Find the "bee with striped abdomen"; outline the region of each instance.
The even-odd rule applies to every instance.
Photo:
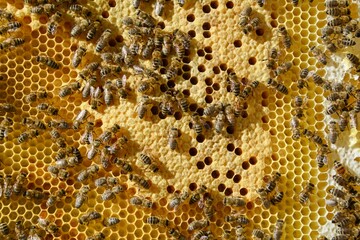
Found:
[[[59,69],[60,67],[61,66],[49,57],[44,55],[40,55],[36,57],[36,61],[40,63],[44,64],[49,67],[55,69]]]

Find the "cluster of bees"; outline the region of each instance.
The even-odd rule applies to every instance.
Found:
[[[360,38],[360,29],[358,29],[358,21],[350,17],[349,1],[333,1],[327,1],[325,5],[326,7],[326,15],[333,17],[328,20],[327,25],[321,30],[322,34],[321,38],[326,48],[331,52],[336,52],[338,48],[350,47],[356,45],[356,41],[351,38]]]
[[[336,174],[332,175],[332,178],[339,187],[330,186],[329,193],[329,197],[326,201],[326,205],[332,209],[334,209],[337,211],[333,214],[331,222],[336,225],[336,235],[331,239],[336,240],[358,239],[360,236],[360,230],[359,226],[360,222],[360,218],[359,211],[360,207],[359,194],[356,189],[360,186],[360,179],[356,176],[348,171],[339,161],[334,161],[334,168]],[[318,239],[322,240],[326,240],[327,238],[323,236]]]
[[[132,44],[122,46],[119,51],[112,51],[108,46],[113,33],[110,28],[102,29],[102,21],[96,17],[91,10],[70,0],[57,0],[52,3],[41,0],[26,0],[26,4],[34,5],[31,9],[32,14],[46,14],[50,17],[46,28],[49,35],[55,35],[65,13],[60,10],[61,4],[65,4],[74,15],[74,25],[70,32],[71,37],[81,39],[84,34],[86,41],[94,42],[96,58],[78,71],[80,79],[62,86],[58,94],[62,99],[81,91],[82,99],[88,99],[92,109],[100,111],[103,105],[110,106],[114,104],[116,95],[120,100],[128,98],[132,90],[126,82],[130,72],[142,77],[134,83],[140,96],[136,111],[140,119],[144,119],[151,106],[158,106],[163,117],[174,114],[179,111],[185,113],[189,112],[189,103],[180,89],[174,89],[174,83],[182,66],[182,60],[191,49],[190,36],[178,29],[172,32],[163,31],[150,14],[138,9],[140,5],[149,1],[133,0],[136,16],[123,18],[123,23]],[[59,118],[59,109],[46,102],[50,95],[43,88],[24,96],[25,103],[32,104],[37,103],[36,108],[52,118],[46,123],[39,119],[24,117],[20,123],[28,128],[16,138],[19,144],[39,136],[43,132],[49,132],[51,138],[59,149],[55,157],[55,164],[48,166],[47,171],[64,182],[72,175],[70,169],[81,165],[84,158],[78,148],[68,145],[62,133],[70,129],[80,130],[81,125],[86,125],[79,142],[87,147],[86,158],[94,163],[78,173],[76,180],[84,184],[75,195],[74,208],[80,208],[87,202],[92,183],[99,188],[106,188],[101,197],[103,201],[112,200],[127,189],[117,178],[110,176],[98,177],[99,168],[109,169],[114,166],[120,168],[123,174],[128,174],[128,180],[147,191],[153,184],[139,169],[162,175],[161,164],[145,151],[138,155],[138,164],[133,164],[125,157],[120,157],[128,143],[128,138],[123,135],[119,136],[120,126],[116,123],[97,137],[94,135],[96,122],[88,120],[90,113],[85,109],[80,111],[71,123]],[[326,109],[326,114],[339,117],[338,121],[332,120],[327,128],[329,142],[335,144],[339,135],[338,128],[344,132],[349,123],[351,127],[357,128],[357,115],[360,110],[360,91],[353,86],[329,82],[313,71],[302,69],[297,83],[299,89],[307,87],[309,79],[329,93],[327,100],[331,103]],[[196,112],[191,114],[191,126],[197,134],[202,134],[204,129],[210,129],[212,124],[205,120],[215,118],[214,128],[217,133],[221,133],[226,125],[232,128],[236,126],[236,118],[246,113],[246,102],[260,83],[255,81],[240,80],[235,72],[229,72],[227,79],[230,91],[237,97],[233,104],[219,103],[207,105],[202,114]],[[359,182],[358,178],[350,174],[338,161],[334,163],[337,174],[332,177],[343,190],[334,188],[329,191],[332,196],[326,203],[340,211],[334,217],[333,222],[339,226],[334,240],[340,240],[359,235],[359,231],[355,227],[360,223],[358,194],[354,188]],[[339,48],[356,45],[350,37],[360,37],[356,22],[349,17],[348,1],[339,0],[327,0],[325,4],[327,9],[326,13],[334,17],[322,31],[324,44],[330,52],[334,52]],[[192,239],[215,239],[214,234],[209,230],[210,220],[215,213],[214,198],[205,185],[201,185],[191,196],[187,191],[176,192],[169,202],[169,208],[176,211],[180,205],[187,201],[190,205],[197,204],[203,213],[203,219],[192,221],[187,230],[192,233]],[[45,200],[48,208],[53,206],[68,194],[63,188],[49,195],[39,190],[24,189],[27,173],[21,172],[14,181],[10,175],[4,177],[0,175],[0,192],[8,200],[14,193],[35,201]],[[328,155],[331,151],[325,140],[317,133],[302,126],[301,121],[305,115],[303,109],[307,102],[300,96],[296,96],[293,105],[294,109],[291,124],[294,141],[305,137],[318,146],[317,160],[319,168],[328,163]],[[223,205],[235,208],[225,219],[233,228],[224,230],[223,239],[245,239],[246,226],[251,222],[240,210],[247,204],[241,197],[223,197]],[[292,66],[291,62],[278,63],[281,51],[272,47],[266,65],[272,76],[266,84],[281,93],[288,95],[289,91],[282,81],[275,78],[289,71]],[[281,202],[284,196],[283,192],[278,190],[277,184],[282,176],[277,171],[257,192],[262,206],[266,209]],[[244,7],[240,14],[239,26],[244,34],[249,34],[259,28],[260,22],[249,5]],[[153,215],[144,219],[148,224],[166,227],[170,236],[176,239],[188,239],[169,220]],[[272,235],[259,228],[252,229],[252,236],[257,239],[282,239],[284,220],[278,218]],[[36,226],[26,229],[20,220],[16,222],[14,231],[18,239],[42,239]],[[0,9],[0,19],[7,23],[0,27],[0,35],[14,31],[21,26],[10,13]],[[46,219],[38,218],[38,227],[52,236],[59,236],[60,230],[56,224]],[[75,68],[80,68],[82,61],[88,50],[86,46],[80,44],[73,54],[71,65]],[[154,204],[151,200],[140,195],[134,195],[129,198],[130,204],[138,207],[152,209]],[[12,130],[13,120],[6,115],[0,124],[0,140],[6,139]],[[172,127],[168,130],[168,145],[171,150],[176,150],[181,133],[178,128]],[[102,214],[92,209],[79,217],[79,224],[86,225],[93,221],[102,219]],[[316,186],[309,181],[296,199],[302,204],[306,204]],[[279,24],[278,31],[282,45],[288,50],[292,45],[292,40],[285,26]],[[62,65],[45,55],[38,55],[36,61],[53,69],[60,69]],[[23,39],[9,38],[0,44],[0,49],[10,49],[24,43]],[[317,46],[311,46],[310,51],[323,65],[327,65],[327,56]],[[120,219],[116,217],[107,217],[101,221],[106,228],[120,223]],[[156,0],[155,5],[155,15],[160,16],[164,13],[165,0]],[[0,112],[12,114],[17,110],[13,104],[1,103]],[[347,58],[358,72],[360,61],[354,54],[348,53]],[[6,223],[0,223],[0,233],[6,236],[12,233]],[[99,231],[86,240],[98,240],[105,239],[105,235]],[[170,57],[170,64],[164,72],[164,61]],[[265,0],[256,1],[260,7],[264,6]],[[151,60],[151,68],[144,66],[147,60]],[[180,7],[185,4],[185,0],[177,0]],[[95,158],[99,154],[99,165],[95,162]],[[341,39],[336,38],[339,34],[343,35]],[[299,1],[292,1],[296,6]]]
[[[15,21],[13,14],[6,11],[7,10],[0,9],[0,36],[5,35],[10,35],[14,32],[18,31],[18,30],[21,26],[20,22]],[[2,52],[11,50],[25,43],[25,40],[21,38],[11,36],[0,42],[0,51],[3,51]]]

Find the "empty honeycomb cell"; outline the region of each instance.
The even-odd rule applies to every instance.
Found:
[[[194,22],[195,18],[195,16],[193,14],[189,14],[189,16],[188,14],[186,18],[188,22]]]

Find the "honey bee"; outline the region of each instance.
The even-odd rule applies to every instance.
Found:
[[[283,198],[284,194],[283,192],[278,192],[276,193],[275,194],[275,195],[271,197],[270,202],[274,205],[275,205],[281,202]]]
[[[313,191],[315,187],[310,181],[306,186],[304,190],[303,189],[299,195],[299,202],[304,205],[305,204],[307,203],[310,197],[310,195]]]
[[[162,44],[162,48],[161,51],[164,56],[168,56],[170,54],[173,44],[173,36],[170,34],[164,33],[163,36]],[[175,58],[174,56],[173,58]]]
[[[175,39],[173,42],[173,46],[176,53],[176,56],[179,58],[183,58],[185,55],[185,48],[182,41],[179,39]]]
[[[170,228],[168,231],[168,234],[174,238],[175,239],[182,240],[186,240],[186,237],[179,232],[179,231],[174,228]]]
[[[62,20],[62,13],[60,11],[56,11],[55,14],[54,14],[49,18],[49,22],[47,27],[47,31],[49,35],[55,35],[57,31],[58,25]]]
[[[28,173],[22,172],[16,177],[16,178],[15,182],[13,186],[13,192],[17,195],[19,195],[23,189],[23,186],[26,180],[27,174]]]
[[[12,104],[7,103],[4,103],[0,104],[0,111],[2,111],[8,113],[12,112],[16,112],[16,107]]]
[[[264,188],[259,188],[261,189],[257,189],[256,191],[259,195],[259,197],[265,209],[266,209],[270,208],[271,204],[271,203],[268,198],[268,194],[265,190]]]
[[[64,97],[68,96],[79,90],[81,87],[81,86],[80,82],[76,81],[71,83],[70,83],[61,87],[59,92],[59,96],[63,98]]]
[[[102,104],[101,97],[102,94],[101,89],[102,88],[98,87],[96,89],[91,92],[91,96],[90,103],[92,109],[97,110],[100,105]]]
[[[102,195],[102,200],[104,201],[111,200],[116,198],[116,194],[117,194],[124,191],[124,188],[122,186],[118,185],[119,186],[115,186],[111,189],[109,189],[105,190],[103,194]]]
[[[91,144],[93,141],[93,135],[94,123],[92,122],[87,122],[86,128],[84,132],[81,136],[80,139],[80,143],[83,144]]]
[[[352,64],[357,71],[359,70],[360,61],[358,57],[355,55],[351,53],[347,53],[346,56],[347,58]]]
[[[99,151],[100,144],[101,146],[101,141],[99,140],[94,140],[91,144],[90,148],[87,153],[87,158],[90,160],[92,160],[100,150]]]
[[[85,169],[79,172],[78,176],[77,177],[77,181],[82,182],[84,182],[91,177],[96,174],[99,170],[99,166],[94,164],[95,165],[92,165]]]
[[[137,18],[140,20],[143,27],[154,28],[156,26],[156,22],[157,22],[151,15],[143,11],[138,9],[136,12]]]
[[[162,16],[164,11],[164,8],[165,0],[156,0],[154,9],[155,13],[155,15],[160,16]]]
[[[24,117],[21,122],[22,122],[23,125],[25,125],[30,128],[36,128],[44,130],[46,129],[46,124],[41,121],[37,119],[34,120],[30,118],[26,117]]]
[[[176,76],[181,66],[181,60],[179,58],[175,57],[173,57],[169,68],[167,70],[166,74],[166,78],[168,81],[173,80]]]
[[[36,57],[36,61],[40,63],[44,64],[49,67],[55,69],[59,69],[60,67],[60,65],[53,60],[47,56],[41,55],[40,55]]]
[[[269,234],[264,232],[263,230],[255,228],[254,230],[253,228],[252,235],[258,239],[268,240],[272,239],[270,235]]]
[[[83,186],[79,191],[79,192],[75,194],[75,205],[74,203],[75,208],[79,208],[86,202],[88,198],[87,195],[90,190],[90,187],[88,186]]]
[[[141,98],[139,105],[138,104],[137,109],[138,117],[141,119],[143,119],[148,109],[148,107],[147,106],[151,104],[151,100],[150,100],[149,96],[145,95],[144,94]]]
[[[291,66],[292,68],[292,63],[290,62],[286,62],[277,67],[274,71],[275,75],[278,76],[281,74],[283,74],[290,70]]]
[[[22,240],[26,240],[28,237],[27,233],[22,221],[21,220],[17,220],[19,221],[16,221],[15,228],[15,232],[17,239]]]
[[[190,50],[191,39],[189,35],[186,33],[178,29],[175,29],[173,32],[174,37],[175,35],[175,40],[179,40],[179,44],[180,42],[182,46],[185,50]],[[176,53],[179,54],[178,50],[175,49]]]
[[[179,138],[180,133],[178,129],[173,127],[169,130],[168,139],[168,144],[171,150],[175,150],[176,149],[178,144],[176,139]]]
[[[276,187],[276,183],[280,180],[281,174],[279,172],[275,172],[272,176],[271,179],[266,185],[264,189],[267,193],[268,194],[272,192],[275,188]]]
[[[0,140],[2,140],[8,136],[8,133],[12,131],[11,125],[12,127],[13,123],[13,120],[10,118],[6,117],[1,121],[0,126]]]
[[[107,227],[113,226],[119,223],[120,221],[120,219],[115,217],[108,217],[110,218],[105,218],[102,223],[103,223],[104,226]]]
[[[47,103],[41,103],[37,105],[37,109],[44,112],[48,115],[53,116],[58,115],[59,109],[54,107]]]
[[[145,45],[142,50],[142,57],[145,59],[149,59],[152,55],[155,48],[154,40],[152,38],[148,38],[148,39]]]
[[[175,193],[175,195],[169,202],[169,208],[174,208],[172,209],[176,210],[178,206],[182,204],[189,196],[189,193],[186,191],[185,191],[180,194],[179,193]]]
[[[311,131],[307,129],[304,129],[303,132],[304,136],[305,136],[310,140],[319,145],[323,145],[323,141],[321,137],[318,134]]]
[[[110,74],[116,74],[121,72],[122,70],[120,66],[110,65],[104,65],[100,67],[100,74],[101,78],[104,78]]]
[[[328,135],[329,141],[333,144],[335,144],[338,138],[339,133],[338,126],[337,122],[333,121],[330,121],[327,129],[328,133]]]
[[[85,84],[82,90],[82,97],[85,98],[89,97],[90,95],[94,90],[95,89],[94,86],[95,85],[97,81],[96,76],[93,76],[89,78]]]
[[[86,240],[105,240],[105,235],[104,234],[100,232],[101,233],[98,233],[90,237],[86,238]]]
[[[63,181],[65,181],[70,175],[70,173],[64,169],[61,169],[57,166],[48,166],[47,170],[51,173],[53,177],[56,177]]]
[[[36,199],[40,200],[44,198],[45,196],[46,195],[42,192],[38,190],[31,190],[29,189],[25,191],[23,195],[28,199]]]
[[[196,222],[196,220],[192,222],[188,225],[188,229],[186,230],[190,231],[193,231],[197,229],[204,228],[208,226],[209,226],[209,221],[205,219],[201,220],[197,220]]]
[[[157,70],[162,64],[161,51],[157,49],[155,49],[152,53],[152,66],[154,70]]]
[[[147,223],[153,225],[161,225],[166,227],[169,226],[170,223],[169,220],[165,219],[162,219],[158,217],[154,216],[151,216],[146,219],[146,221]]]
[[[344,7],[348,7],[349,6],[349,2],[346,0],[326,0],[325,3],[325,7],[328,8]]]
[[[18,143],[22,143],[31,139],[38,136],[39,134],[38,130],[36,129],[31,129],[26,131],[22,133],[21,133],[17,139],[18,141]]]
[[[110,141],[120,129],[121,127],[117,124],[115,122],[115,124],[103,132],[98,138],[98,139],[101,143],[105,143]]]
[[[111,154],[111,150],[110,150],[109,146],[106,146],[101,150],[100,161],[104,169],[106,169],[110,167]]]
[[[91,17],[92,13],[90,10],[85,7],[82,6],[78,4],[72,4],[74,5],[70,5],[69,10],[85,18],[87,18]]]
[[[111,186],[115,185],[119,183],[117,178],[113,177],[101,177],[97,179],[94,182],[96,187],[107,186]]]
[[[325,65],[327,64],[327,56],[319,49],[315,46],[314,46],[310,47],[310,49],[311,53],[315,56],[314,57],[318,59],[318,61]]]
[[[150,181],[147,180],[136,174],[130,174],[129,176],[129,180],[132,181],[145,189],[150,189],[151,185]]]
[[[89,224],[90,221],[94,220],[99,219],[101,218],[101,214],[99,212],[93,211],[89,211],[89,212],[84,214],[79,217],[79,222],[81,225],[85,225]]]
[[[289,49],[291,47],[292,43],[290,36],[284,25],[279,25],[278,27],[278,31],[282,37],[281,42],[282,40],[282,43],[286,49]]]
[[[77,68],[76,67],[81,63],[82,59],[85,55],[87,50],[86,49],[85,47],[81,46],[79,47],[78,47],[74,54],[72,59],[72,63],[73,67]]]
[[[64,189],[61,189],[56,192],[57,193],[51,194],[46,203],[46,205],[48,208],[55,205],[56,202],[62,200],[60,199],[66,195],[66,193]]]
[[[229,80],[231,92],[233,92],[235,96],[239,96],[240,94],[240,81],[239,81],[237,76],[235,72],[231,72],[230,74],[229,72],[228,78],[228,82]]]
[[[0,9],[0,19],[5,19],[9,21],[13,20],[14,17],[12,13],[8,12],[3,9]]]
[[[328,163],[327,154],[331,153],[330,152],[330,151],[327,145],[322,145],[324,146],[321,146],[318,150],[316,158],[317,163],[319,168],[321,168],[326,164]]]
[[[233,215],[229,215],[225,216],[225,221],[228,222],[236,222],[241,225],[246,225],[250,222],[248,218],[245,217],[245,215],[235,214],[231,214]]]
[[[56,7],[55,4],[40,4],[42,5],[35,6],[31,8],[31,13],[36,14],[40,14],[38,15],[42,14],[47,13],[45,14],[49,15],[55,12],[56,11]]]
[[[286,94],[288,94],[288,90],[285,85],[281,84],[283,83],[278,83],[277,81],[270,78],[269,79],[267,83],[270,87],[271,86],[281,93]]]
[[[93,39],[100,28],[101,24],[101,21],[98,19],[96,20],[90,25],[90,29],[88,31],[86,36],[86,40],[89,41]]]
[[[40,89],[40,90],[36,92],[32,92],[25,96],[24,101],[25,99],[25,102],[29,103],[37,101],[39,99],[44,99],[48,97],[48,96],[47,92],[43,89]]]
[[[344,191],[341,190],[336,188],[333,188],[329,190],[329,193],[333,195],[334,197],[339,198],[345,200],[345,199],[347,195]]]
[[[132,166],[126,161],[116,157],[113,161],[116,165],[122,168],[122,169],[125,173],[132,172],[133,170]]]
[[[221,105],[217,104],[209,104],[208,106],[204,108],[204,114],[205,116],[214,117],[218,114],[221,109]]]
[[[343,32],[343,31],[342,27],[338,26],[326,26],[321,29],[322,37],[327,37],[333,34],[342,34]]]
[[[143,81],[140,82],[137,91],[140,93],[145,94],[149,94],[154,93],[155,89],[155,85],[159,85],[154,78],[150,78],[150,79]]]
[[[222,108],[217,115],[215,121],[215,130],[217,133],[221,133],[226,121],[226,116],[224,108],[222,106]],[[234,119],[231,120],[235,121]]]
[[[6,223],[0,223],[0,231],[2,235],[6,235],[5,236],[10,234],[10,229]]]
[[[269,70],[270,69],[274,70],[279,56],[280,54],[280,52],[275,48],[271,48],[270,53],[269,51],[268,59],[264,59],[264,61],[267,60],[266,66]]]
[[[199,189],[190,197],[189,204],[191,205],[199,201],[201,197],[200,195],[204,194],[206,192],[207,188],[205,185],[201,185]]]
[[[273,239],[276,240],[280,240],[283,234],[283,230],[284,222],[282,219],[278,219],[275,225],[275,229],[273,233]]]
[[[242,92],[240,97],[244,99],[248,98],[251,93],[252,93],[255,88],[257,88],[260,83],[258,82],[260,81],[252,81],[249,85],[245,86],[244,90]]]
[[[16,30],[21,27],[21,23],[19,22],[9,22],[8,24],[0,27],[0,35],[2,35],[6,33],[12,32]]]
[[[79,36],[79,35],[87,30],[91,23],[92,22],[88,19],[80,19],[73,27],[70,33],[71,37],[75,37]]]
[[[35,226],[30,226],[28,238],[26,239],[37,240],[41,240],[41,238],[38,234],[37,231],[38,233],[38,228]]]
[[[143,197],[136,196],[132,196],[134,197],[131,197],[129,201],[131,205],[140,206],[147,208],[152,208],[153,206],[153,202]]]
[[[111,81],[106,81],[106,82],[104,86],[104,100],[106,105],[109,106],[111,103],[113,99],[113,96],[112,91],[114,87]]]
[[[50,120],[48,123],[47,121],[48,127],[53,128],[60,130],[63,130],[70,129],[70,123],[69,123],[64,120],[57,121],[53,120]]]
[[[260,19],[256,17],[255,17],[251,19],[248,23],[243,29],[244,30],[242,30],[244,34],[248,34],[253,31],[256,31],[258,28],[260,23]]]
[[[96,44],[95,50],[97,51],[95,52],[101,52],[105,47],[105,46],[108,42],[112,33],[113,32],[109,29],[106,29],[101,35],[98,40]]]
[[[0,50],[5,50],[10,49],[10,48],[19,46],[25,43],[25,40],[21,38],[8,38],[6,39],[2,42],[0,44]]]
[[[238,197],[224,197],[223,202],[224,206],[230,206],[241,207],[245,206],[246,203],[242,198]]]
[[[326,10],[326,14],[331,16],[335,16],[350,15],[350,9],[346,8],[329,8]]]
[[[247,5],[248,6],[245,6],[243,10],[241,12],[239,18],[239,24],[241,27],[245,27],[249,22],[250,20],[250,16],[252,12],[252,8],[251,7]]]
[[[141,0],[132,0],[132,4],[135,9],[138,9],[141,3]]]
[[[358,121],[357,116],[357,112],[354,111],[356,110],[352,110],[352,112],[351,110],[349,114],[350,118],[350,126],[355,129],[358,129],[359,124]]]
[[[92,62],[90,63],[83,68],[83,69],[79,74],[80,77],[85,80],[95,71],[99,68],[100,64],[99,62]],[[95,78],[95,83],[96,81],[96,76]],[[90,80],[93,78],[88,79]]]
[[[192,117],[191,122],[193,126],[194,131],[195,129],[196,134],[201,134],[203,129],[203,124],[206,128],[205,124],[206,124],[204,120],[200,118],[200,115],[196,112],[194,113],[193,113],[191,117]]]

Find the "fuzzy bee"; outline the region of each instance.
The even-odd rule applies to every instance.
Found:
[[[282,219],[278,219],[275,225],[275,228],[273,234],[273,240],[280,240],[283,234],[283,230],[284,222]]]
[[[274,194],[275,195],[271,197],[270,202],[274,205],[275,205],[281,202],[284,196],[284,193],[282,192],[277,192]]]
[[[82,19],[77,22],[76,23],[71,30],[70,35],[72,36],[70,37],[75,37],[79,36],[79,35],[87,30],[91,23],[92,22],[88,19]]]
[[[0,20],[4,19],[8,21],[14,20],[13,19],[14,17],[12,13],[5,11],[7,10],[1,9],[0,10]]]
[[[132,172],[133,170],[132,166],[126,161],[125,160],[118,158],[116,158],[113,160],[114,164],[115,164],[120,167],[121,167],[121,168],[125,173]]]
[[[102,197],[102,200],[105,201],[111,200],[116,198],[116,194],[117,194],[124,191],[124,188],[120,185],[116,186],[115,186],[110,189],[105,190],[101,197]]]
[[[59,23],[62,21],[62,13],[60,11],[56,11],[55,14],[54,14],[49,18],[49,22],[47,27],[47,31],[49,35],[54,35],[56,34]]]
[[[252,12],[252,8],[251,7],[247,5],[248,6],[245,6],[243,10],[241,12],[239,18],[239,24],[241,27],[245,27],[248,23],[250,20],[250,16]]]
[[[80,139],[80,143],[83,144],[91,144],[93,141],[93,135],[94,123],[92,122],[87,122],[86,128],[84,132],[81,136]]]
[[[47,103],[41,103],[37,105],[37,109],[44,112],[48,115],[53,116],[58,115],[59,109]]]
[[[31,190],[29,189],[25,191],[23,195],[25,197],[28,199],[40,200],[44,198],[45,198],[45,194],[42,192],[38,190]]]
[[[44,99],[48,97],[48,94],[45,89],[41,89],[38,91],[32,92],[25,96],[24,101],[25,99],[25,102],[29,103],[37,101],[39,99]]]
[[[17,137],[18,143],[22,143],[38,136],[39,134],[38,130],[36,129],[32,129],[28,130],[20,134],[18,138]]]
[[[100,233],[97,233],[94,235],[90,237],[86,238],[86,240],[105,240],[105,235],[103,233],[99,232]]]
[[[196,221],[196,220],[192,222],[188,225],[188,229],[186,230],[190,231],[193,231],[197,229],[201,229],[206,227],[209,226],[209,221],[204,219],[202,220],[200,220]]]
[[[281,93],[286,94],[288,94],[288,90],[285,85],[281,84],[283,83],[278,83],[277,81],[270,78],[267,83],[269,87],[270,86],[271,86]]]
[[[178,143],[176,139],[179,138],[180,133],[178,129],[173,127],[169,130],[169,132],[168,143],[171,150],[175,150],[177,147]]]
[[[90,105],[93,110],[97,110],[98,108],[102,103],[101,99],[102,95],[102,92],[100,87],[97,87],[96,89],[91,92],[91,94]]]
[[[56,202],[62,200],[60,199],[66,195],[66,193],[64,189],[61,189],[59,190],[53,194],[52,193],[46,202],[46,205],[48,208],[55,205]]]
[[[268,198],[268,194],[265,190],[264,188],[261,188],[256,190],[256,191],[259,195],[259,198],[264,208],[266,209],[270,208],[271,204],[270,200]]]
[[[233,92],[235,96],[239,96],[240,94],[240,81],[239,81],[237,76],[235,72],[230,72],[232,73],[229,73],[228,77],[228,81],[230,84],[230,88],[231,92]]]
[[[147,180],[136,174],[130,174],[129,176],[129,180],[132,181],[145,189],[150,189],[151,185],[150,181]]]
[[[142,50],[142,57],[145,59],[149,59],[152,55],[155,48],[155,44],[153,39],[152,38],[148,38],[148,39],[145,45]]]
[[[277,61],[280,54],[280,51],[279,50],[275,48],[271,48],[270,53],[269,51],[268,58],[266,59],[264,59],[264,61],[267,60],[266,67],[271,70],[274,70],[276,66]]]
[[[245,206],[246,203],[242,198],[238,197],[225,197],[223,200],[224,207],[225,206],[232,206],[241,207]]]
[[[244,215],[236,214],[233,214],[225,216],[225,221],[228,222],[236,222],[241,225],[246,225],[250,222],[248,218],[247,219]]]
[[[101,52],[105,47],[109,40],[112,33],[113,32],[109,29],[106,29],[101,35],[98,40],[96,44],[96,47],[95,48],[96,52]]]
[[[21,23],[19,22],[10,22],[6,25],[2,26],[0,26],[0,35],[2,35],[6,33],[9,33],[15,31],[19,28],[21,27]]]
[[[0,112],[2,111],[7,113],[16,112],[16,107],[12,104],[7,103],[3,103],[1,104],[0,105]]]
[[[169,220],[165,219],[162,219],[158,217],[154,216],[151,216],[146,219],[146,221],[147,223],[153,225],[158,225],[167,226],[165,227],[169,226],[170,223]]]
[[[249,20],[248,24],[246,24],[242,30],[244,34],[249,34],[249,33],[257,30],[260,24],[260,19],[256,17],[255,17]]]
[[[84,182],[91,177],[96,174],[99,170],[99,166],[94,164],[95,165],[92,165],[85,169],[79,172],[78,176],[77,177],[77,181],[82,182]]]
[[[90,10],[83,6],[78,4],[72,4],[71,6],[70,4],[69,10],[85,18],[90,18],[92,14],[92,12]]]
[[[175,57],[173,57],[170,65],[168,69],[167,70],[166,74],[166,78],[168,81],[173,80],[176,76],[178,72],[178,71],[181,67],[181,60],[179,58]]]
[[[22,221],[21,220],[17,220],[19,221],[16,221],[15,228],[15,232],[17,239],[22,240],[26,240],[28,237],[27,233]]]
[[[91,24],[86,36],[86,40],[89,41],[93,39],[98,31],[99,31],[101,25],[101,21],[98,19],[96,20]]]
[[[92,160],[100,150],[99,148],[101,144],[101,141],[99,140],[95,140],[91,143],[90,148],[87,153],[87,158],[90,160]]]
[[[185,191],[180,194],[179,193],[175,193],[175,195],[169,202],[169,208],[171,208],[175,210],[176,210],[178,206],[184,202],[189,196],[189,193],[186,191]]]
[[[19,195],[23,189],[23,187],[25,183],[27,175],[27,173],[23,172],[21,172],[16,178],[15,182],[13,186],[13,192],[17,195]]]
[[[76,67],[81,63],[82,59],[85,55],[87,50],[85,47],[81,46],[79,46],[76,50],[74,54],[72,59],[72,63],[73,67],[77,68]]]
[[[82,109],[84,110],[81,110],[75,118],[73,124],[73,129],[76,130],[79,128],[80,124],[84,123],[83,122],[87,117],[89,113],[86,109]]]
[[[150,96],[144,95],[141,98],[141,99],[137,107],[137,113],[139,118],[142,119],[143,119],[148,109],[148,107],[147,106],[151,104],[151,101],[149,97]]]
[[[299,195],[299,202],[304,205],[305,204],[307,203],[310,197],[310,195],[313,191],[315,187],[310,181],[306,186],[304,190],[302,190],[302,191]]]
[[[21,45],[25,43],[25,40],[21,38],[16,38],[10,37],[12,38],[8,38],[4,40],[4,41],[0,43],[0,50],[7,50]]]
[[[319,168],[321,168],[326,164],[328,164],[328,161],[327,156],[330,152],[330,150],[327,145],[322,145],[324,146],[321,146],[318,150],[316,157],[316,161],[318,165]]]
[[[315,46],[311,46],[313,47],[310,47],[310,51],[319,62],[325,65],[327,64],[327,56],[319,49]]]
[[[286,62],[277,67],[274,71],[275,75],[278,76],[281,74],[283,74],[290,70],[291,66],[292,68],[292,63],[290,62]]]
[[[141,19],[141,26],[151,28],[155,27],[157,21],[149,14],[143,11],[138,9],[136,12],[137,17],[140,21]]]
[[[305,129],[303,131],[303,135],[313,142],[319,145],[323,145],[323,139],[318,135],[319,134],[311,131],[312,130]]]
[[[120,223],[120,219],[115,217],[108,217],[110,218],[105,218],[103,221],[103,225],[106,227],[114,226],[115,225],[119,223]]]
[[[162,16],[164,11],[165,0],[156,0],[154,10],[155,11],[155,15],[160,16]]]
[[[286,49],[289,49],[291,47],[292,43],[290,36],[284,25],[279,25],[278,27],[278,31],[280,34],[282,38],[281,39],[282,43]]]
[[[346,55],[347,59],[351,62],[354,68],[358,71],[360,71],[359,65],[360,67],[360,62],[359,58],[355,55],[351,53],[347,53]]]
[[[335,144],[338,138],[339,133],[338,126],[337,122],[332,120],[332,121],[329,122],[328,129],[327,127],[329,141],[333,144]]]
[[[325,3],[325,7],[328,8],[344,7],[348,7],[349,6],[349,2],[346,0],[326,0]]]
[[[54,4],[40,4],[42,5],[35,6],[31,8],[31,13],[36,14],[43,14],[45,13],[49,15],[55,12],[56,10],[56,5]]]
[[[81,88],[81,86],[80,82],[76,81],[77,82],[73,82],[68,84],[61,87],[59,92],[59,96],[63,98],[72,94],[73,94]]]
[[[75,208],[79,208],[85,203],[88,198],[87,195],[90,190],[90,187],[88,186],[83,186],[79,191],[79,192],[75,194]]]
[[[147,208],[152,208],[153,206],[153,202],[145,198],[137,196],[132,196],[134,197],[131,197],[129,201],[130,203],[131,204],[137,206],[141,206]]]
[[[35,120],[31,118],[26,117],[22,119],[21,123],[26,126],[30,128],[35,128],[43,130],[47,129],[46,128],[46,127],[45,123],[38,119],[35,119]]]
[[[6,236],[10,234],[10,229],[6,223],[0,223],[0,231],[2,235]]]
[[[197,112],[196,112],[192,114],[191,119],[192,128],[195,130],[196,134],[201,134],[203,130],[203,126],[207,129],[209,129],[210,128],[208,124],[203,120]]]
[[[0,140],[4,140],[2,139],[7,138],[8,134],[13,130],[11,127],[13,124],[13,120],[10,118],[6,117],[1,121],[0,126]]]
[[[59,69],[60,67],[60,65],[50,58],[50,57],[42,55],[40,55],[36,57],[36,61],[40,63],[44,64],[49,67],[55,69]]]
[[[90,211],[90,212],[84,214],[79,217],[79,222],[81,225],[85,225],[89,224],[89,222],[94,220],[99,219],[101,218],[101,214],[98,212],[94,211]]]

